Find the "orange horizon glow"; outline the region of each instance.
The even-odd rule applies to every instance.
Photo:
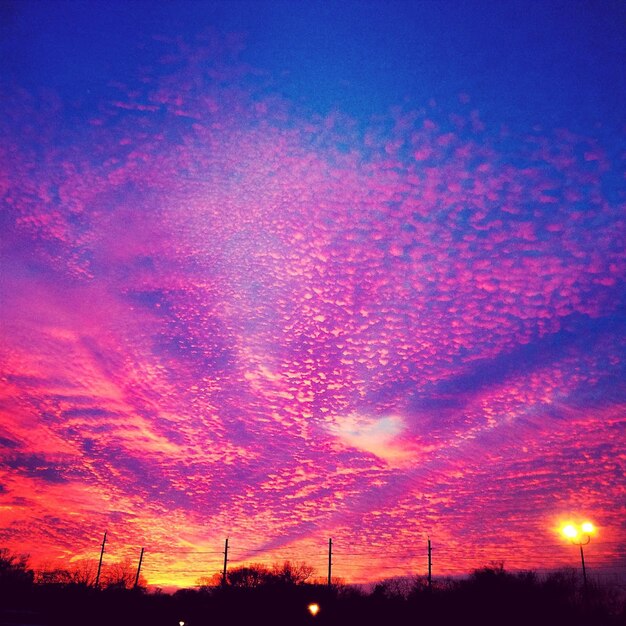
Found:
[[[473,545],[462,542],[447,546],[433,539],[433,576],[463,576],[494,562],[501,562],[509,571],[533,569],[543,571],[575,566],[578,562],[566,545],[551,543],[549,535],[545,535],[540,541],[533,537],[526,544],[516,545],[512,537],[510,546],[496,548],[485,532],[482,544]],[[426,539],[410,551],[389,545],[385,551],[343,543],[337,536],[333,539],[333,577],[347,584],[368,584],[394,576],[426,575],[427,563]],[[205,544],[201,546],[181,546],[160,551],[145,550],[141,574],[149,587],[171,589],[196,587],[201,584],[215,584],[222,574],[223,554],[217,545]],[[321,537],[317,544],[283,546],[280,550],[264,553],[253,547],[249,552],[255,556],[242,559],[229,556],[228,570],[259,564],[270,567],[288,560],[296,564],[303,562],[316,567],[310,582],[326,585],[326,541]],[[104,556],[104,569],[114,563],[124,561],[132,572],[137,567],[139,551],[121,551],[114,534],[110,532]],[[98,551],[94,549],[90,552],[72,557],[44,558],[31,564],[37,569],[72,568],[74,563],[90,562],[93,567],[97,563]],[[596,565],[609,564],[611,557],[611,545],[598,540],[593,543],[593,559]],[[580,536],[583,525],[564,522],[560,528],[560,534],[573,542]],[[230,554],[241,554],[241,544],[232,535],[229,540]],[[178,551],[187,552],[187,556],[176,559],[171,558]]]

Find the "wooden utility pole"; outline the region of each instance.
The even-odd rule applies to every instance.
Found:
[[[430,538],[428,536],[428,580],[427,578],[428,584],[428,589],[431,590],[432,586],[432,551]]]
[[[95,583],[95,588],[98,588],[100,579],[101,570],[105,548],[106,541],[107,535],[106,529],[105,531],[101,547],[101,550]]]
[[[330,588],[332,583],[331,584],[332,577],[331,579],[332,569],[332,538],[329,538],[328,549],[328,579],[327,583],[329,588]]]
[[[145,548],[142,547],[138,566],[135,580],[134,584],[134,588],[137,588],[139,583],[140,572],[144,553]]]
[[[227,582],[227,573],[228,551],[228,538],[226,538],[225,543],[223,568],[222,583],[223,586],[226,586]]]

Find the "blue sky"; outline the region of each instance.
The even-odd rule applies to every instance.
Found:
[[[626,81],[621,61],[626,55],[624,28],[626,10],[622,2],[527,2],[519,1],[337,2],[233,1],[225,2],[119,2],[41,1],[3,2],[2,51],[6,74],[27,83],[58,87],[79,93],[128,74],[149,51],[137,52],[137,44],[157,33],[191,36],[211,25],[222,32],[242,33],[245,43],[242,59],[270,72],[279,89],[289,97],[326,112],[334,107],[358,115],[379,114],[407,99],[419,106],[433,97],[442,101],[456,98],[461,91],[470,95],[481,110],[505,122],[570,124],[598,122],[616,123],[624,101]]]

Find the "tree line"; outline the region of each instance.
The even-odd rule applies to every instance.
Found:
[[[97,560],[83,559],[74,561],[63,568],[56,566],[47,566],[34,570],[29,567],[29,555],[20,555],[12,553],[6,548],[0,548],[0,583],[11,588],[27,583],[41,585],[71,585],[87,587],[94,587],[96,583],[98,566]],[[130,589],[135,586],[136,578],[136,570],[130,560],[126,559],[121,561],[103,564],[99,582],[100,588],[111,588]],[[146,580],[140,575],[138,583],[139,587],[146,587]]]
[[[558,623],[573,626],[623,626],[626,622],[626,601],[622,589],[592,585],[584,587],[577,570],[565,569],[542,576],[533,571],[509,572],[500,564],[490,564],[461,579],[436,578],[431,581],[425,576],[389,578],[366,589],[334,581],[330,586],[315,578],[314,568],[306,563],[286,561],[270,565],[254,564],[228,569],[225,580],[222,572],[198,580],[197,586],[170,594],[147,590],[143,579],[135,586],[136,572],[128,561],[102,567],[99,587],[95,587],[95,563],[87,561],[74,562],[66,568],[30,569],[28,557],[0,548],[0,623],[75,626],[80,624],[134,626],[207,626],[218,623],[227,623],[233,626],[266,623],[281,626],[319,625],[324,626],[390,624],[399,626],[431,623],[443,626],[462,623],[517,626],[553,626]]]

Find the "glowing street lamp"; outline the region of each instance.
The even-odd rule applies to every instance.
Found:
[[[588,521],[584,521],[580,526],[570,523],[567,524],[561,528],[561,533],[574,544],[579,546],[580,550],[584,587],[586,591],[587,588],[587,581],[584,557],[583,546],[588,544],[591,540],[591,536],[596,530],[593,524]]]
[[[314,617],[319,613],[320,609],[319,604],[315,603],[311,603],[307,607],[310,614]]]

